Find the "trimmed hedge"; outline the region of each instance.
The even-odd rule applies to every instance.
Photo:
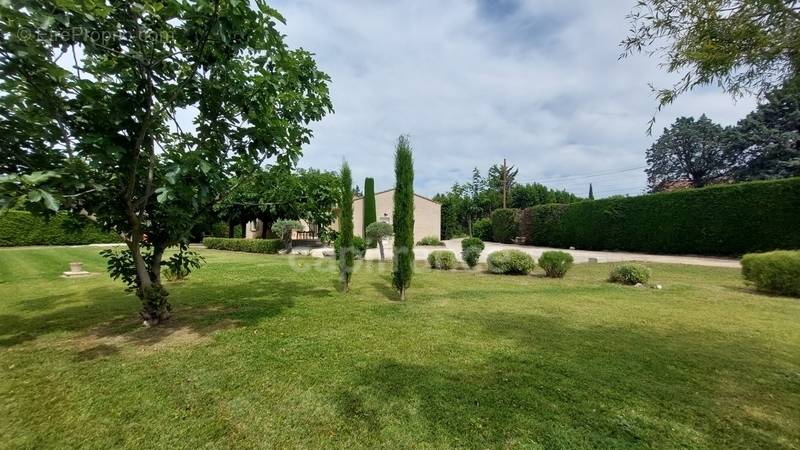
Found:
[[[47,245],[79,245],[97,243],[110,243],[121,242],[121,237],[112,232],[104,231],[92,223],[87,223],[80,227],[75,227],[77,223],[73,217],[65,213],[59,213],[47,219],[43,217],[37,216],[25,211],[6,211],[0,215],[0,247],[14,246]]]
[[[766,253],[744,255],[741,261],[743,277],[751,283],[760,291],[790,296],[800,297],[800,251],[775,251]]]
[[[276,254],[285,247],[283,243],[280,239],[254,239],[232,238],[225,238],[207,237],[203,239],[203,244],[206,248],[220,250],[272,254]]]
[[[527,275],[535,266],[535,261],[531,256],[524,252],[514,249],[507,249],[494,252],[488,255],[487,261],[488,269],[491,273],[500,274]]]
[[[751,252],[800,248],[800,178],[750,182],[623,198],[604,199],[567,204],[541,205],[523,210],[521,222],[531,221],[527,244],[565,248],[572,246],[590,250],[616,250],[659,253],[717,255],[735,256]]]
[[[518,235],[519,226],[517,220],[517,211],[513,209],[497,209],[491,213],[492,237],[494,242],[503,243],[511,243]]]
[[[476,237],[469,237],[471,238],[466,238],[461,241],[462,253],[462,257],[470,269],[475,267],[478,263],[481,252],[484,250],[485,246],[484,242],[480,239]]]
[[[445,245],[438,237],[434,236],[426,236],[416,243],[417,246],[443,246]]]
[[[546,251],[539,257],[538,262],[539,266],[544,270],[547,277],[552,278],[563,278],[572,266],[574,261],[572,255],[566,252],[558,251]]]
[[[446,250],[438,250],[431,252],[428,256],[427,261],[432,269],[445,270],[450,270],[456,267],[458,263],[455,255],[452,251]]]
[[[651,269],[641,264],[635,263],[627,263],[613,267],[609,274],[609,278],[608,281],[627,285],[645,284],[649,281],[651,274]]]

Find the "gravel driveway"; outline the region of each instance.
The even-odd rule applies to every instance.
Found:
[[[723,267],[740,268],[739,259],[714,257],[662,255],[624,252],[598,251],[555,249],[546,247],[527,246],[510,244],[502,244],[486,242],[486,247],[479,260],[484,263],[488,254],[497,250],[514,248],[523,251],[537,258],[544,252],[550,250],[561,250],[570,253],[578,264],[588,262],[590,258],[596,258],[599,263],[627,261],[637,261]],[[454,251],[458,260],[462,261],[461,254],[460,238],[444,241],[446,247],[439,247],[419,246],[414,249],[415,259],[420,260],[425,260],[431,251],[447,249]],[[379,249],[375,249],[368,249],[365,259],[370,260],[379,260]],[[327,251],[332,254],[333,250],[329,248],[319,248],[311,251],[312,256],[323,257]],[[386,242],[385,247],[386,258],[391,259],[392,255],[391,242]]]

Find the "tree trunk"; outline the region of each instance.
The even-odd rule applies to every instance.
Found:
[[[138,236],[134,236],[133,240],[128,242],[128,246],[132,254],[136,268],[138,285],[137,290],[137,295],[142,303],[142,308],[140,312],[140,316],[145,326],[155,326],[170,318],[171,307],[167,299],[168,293],[160,283],[160,267],[164,249],[160,247],[155,247],[152,263],[154,267],[148,268],[141,252],[141,240]]]
[[[405,289],[400,289],[399,291],[400,297],[400,301],[404,301],[405,299]]]
[[[260,219],[261,221],[261,239],[266,239],[267,237],[267,230],[266,221],[262,219]]]
[[[246,226],[247,224],[244,220],[241,224],[242,233],[241,238],[246,238],[247,236],[247,231]]]
[[[378,244],[379,248],[380,256],[381,261],[384,261],[384,249],[382,239],[378,239]]]
[[[229,222],[228,225],[229,229],[228,236],[230,238],[234,238],[235,228],[235,226],[233,222]]]

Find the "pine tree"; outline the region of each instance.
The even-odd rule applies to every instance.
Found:
[[[590,200],[594,200],[593,189],[591,182],[590,184],[588,198]]]
[[[350,169],[348,164],[344,162],[341,170],[340,215],[339,258],[340,279],[342,291],[347,293],[353,269],[355,249],[353,247],[353,199],[352,178]]]
[[[414,266],[414,255],[413,251],[414,239],[413,159],[412,152],[408,138],[401,135],[398,140],[395,156],[395,168],[396,184],[394,194],[393,228],[394,232],[394,264],[392,281],[395,289],[399,291],[401,301],[405,299],[405,292],[410,285]]]
[[[369,177],[365,179],[364,186],[364,197],[363,220],[362,236],[367,237],[366,228],[371,224],[377,222],[376,202],[374,188],[374,179]]]

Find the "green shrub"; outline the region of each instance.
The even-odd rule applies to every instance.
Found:
[[[617,250],[641,252],[680,254],[733,255],[774,250],[779,248],[800,249],[800,234],[796,231],[800,218],[800,177],[782,180],[750,182],[638,196],[585,201],[566,205],[542,205],[524,210],[520,221],[530,220],[527,242],[533,245],[566,248],[571,247],[592,250]]]
[[[426,236],[416,243],[416,245],[421,246],[444,246],[444,243],[438,238],[434,236]]]
[[[427,261],[432,269],[447,270],[451,270],[457,266],[457,260],[455,255],[452,251],[446,250],[438,250],[431,252],[428,256]]]
[[[189,248],[188,244],[182,242],[178,247],[178,252],[174,253],[166,260],[162,262],[162,275],[169,281],[179,281],[188,277],[191,272],[201,267],[205,262],[205,258]]]
[[[359,259],[363,259],[365,255],[367,247],[366,241],[362,238],[358,236],[353,236],[352,241],[353,250],[354,254],[353,253],[354,258]],[[334,242],[334,246],[335,256],[338,261],[340,256],[341,235]]]
[[[466,238],[461,241],[462,253],[462,257],[466,263],[470,268],[474,268],[477,264],[481,253],[485,247],[484,243],[481,239],[474,237]]]
[[[491,219],[487,218],[482,218],[475,221],[472,225],[472,236],[478,238],[484,241],[492,241],[492,223]]]
[[[204,246],[210,249],[256,253],[277,254],[283,247],[283,242],[279,239],[253,239],[231,238],[226,238],[206,237],[203,241]]]
[[[547,251],[542,254],[538,260],[539,266],[543,268],[547,277],[554,278],[563,278],[574,262],[572,255],[566,252],[558,251]]]
[[[742,273],[745,279],[761,291],[783,295],[800,297],[800,251],[775,251],[766,253],[744,255],[741,261],[742,267]]]
[[[647,283],[649,281],[651,274],[651,269],[641,264],[633,263],[626,263],[614,267],[610,272],[609,277],[609,282],[619,283],[628,285],[643,284]]]
[[[116,233],[104,231],[87,219],[81,220],[65,213],[56,214],[48,219],[39,216],[35,216],[28,212],[8,210],[0,214],[0,247],[13,246],[46,245],[77,245],[97,243],[110,243],[121,242],[121,238]]]
[[[526,253],[519,250],[511,249],[492,252],[488,257],[487,262],[489,271],[498,274],[513,274],[524,275],[529,273],[534,268],[535,263],[532,257]]]
[[[511,209],[497,209],[491,214],[492,235],[492,239],[494,242],[505,243],[511,243],[518,235],[518,229],[519,229],[515,210]]]

